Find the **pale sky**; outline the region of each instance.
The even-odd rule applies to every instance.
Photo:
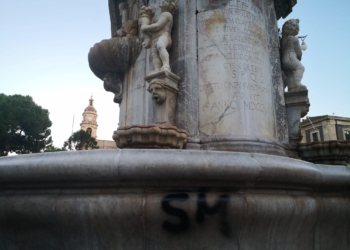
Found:
[[[73,115],[75,115],[74,131],[79,130],[83,112],[92,92],[95,106],[98,112],[98,139],[105,139],[110,140],[114,130],[118,127],[119,109],[118,105],[113,102],[113,94],[105,91],[101,80],[96,77],[89,69],[87,57],[90,47],[101,40],[110,38],[110,24],[107,0],[0,0],[0,92],[8,95],[19,94],[32,96],[35,102],[50,111],[50,118],[53,123],[52,130],[52,135],[55,146],[62,147],[63,143],[71,134]],[[309,48],[304,52],[302,62],[306,69],[302,82],[308,87],[311,106],[308,116],[329,115],[333,113],[338,116],[350,117],[350,83],[348,79],[350,52],[349,44],[350,36],[350,0],[323,1],[309,0],[298,0],[298,4],[294,8],[293,12],[284,20],[279,20],[279,27],[289,18],[300,18],[300,35],[308,35],[305,41]]]

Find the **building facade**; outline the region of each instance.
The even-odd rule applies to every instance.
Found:
[[[302,143],[310,143],[316,141],[323,141],[340,140],[338,141],[346,140],[350,140],[350,118],[341,117],[335,116],[326,115],[320,116],[310,117],[304,118],[300,124],[301,133],[303,137]]]
[[[93,104],[94,100],[91,95],[88,107],[86,107],[82,115],[82,121],[80,125],[82,130],[86,131],[91,134],[91,137],[93,137],[97,140],[99,149],[108,149],[117,148],[115,142],[111,140],[98,140],[97,137],[97,130],[98,126],[97,121],[97,116],[98,118],[97,111]]]

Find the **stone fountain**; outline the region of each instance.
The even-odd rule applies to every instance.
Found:
[[[34,154],[0,159],[0,246],[5,249],[254,249],[349,249],[350,217],[350,171],[345,165],[320,165],[298,159],[298,144],[301,138],[299,127],[300,118],[306,115],[310,105],[307,88],[301,82],[304,69],[301,63],[301,50],[297,37],[301,22],[296,18],[286,23],[279,38],[277,20],[288,16],[297,1],[291,0],[153,0],[147,1],[109,0],[112,37],[93,46],[89,54],[89,65],[94,74],[103,81],[104,88],[114,94],[114,102],[118,103],[120,109],[119,126],[112,136],[120,149]],[[119,107],[112,104],[111,109]]]

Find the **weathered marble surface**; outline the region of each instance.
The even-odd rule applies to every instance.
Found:
[[[206,135],[254,135],[258,137],[275,138],[275,119],[271,86],[271,78],[268,47],[267,46],[267,33],[265,27],[265,18],[262,9],[253,9],[254,1],[241,1],[242,5],[231,1],[224,9],[217,9],[202,12],[198,14],[198,34],[199,94],[200,132]]]
[[[0,158],[0,249],[154,249],[306,249],[349,249],[350,200],[348,189],[350,185],[350,170],[344,166],[316,165],[298,160],[259,154],[225,152],[180,150],[97,150],[89,151],[48,153]]]
[[[237,142],[241,142],[247,146],[243,151],[284,155],[283,149],[278,143],[288,143],[287,123],[285,118],[286,114],[284,105],[283,86],[280,67],[278,30],[273,0],[255,1],[251,0],[241,1],[233,0],[229,1],[197,1],[198,12],[197,17],[198,39],[199,99],[199,121],[202,149],[242,151]],[[264,150],[264,141],[270,141],[265,147],[269,147],[275,140],[274,150]],[[249,150],[248,144],[257,140],[261,146],[253,142]]]

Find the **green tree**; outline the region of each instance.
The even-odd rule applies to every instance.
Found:
[[[51,145],[47,147],[46,148],[44,151],[45,152],[52,152],[63,151],[67,151],[67,150],[63,148],[59,148],[52,145]]]
[[[64,142],[64,144],[63,148],[67,150],[81,150],[86,149],[84,150],[91,149],[98,149],[97,142],[95,138],[90,136],[92,135],[91,134],[83,130],[79,130],[69,137],[67,141]]]
[[[49,114],[48,110],[44,109],[33,101],[32,97],[19,95],[10,95],[0,94],[0,157],[8,155],[9,152],[14,152],[18,154],[36,153],[40,152],[52,144],[51,130],[49,128],[51,127],[52,123],[49,118]]]

